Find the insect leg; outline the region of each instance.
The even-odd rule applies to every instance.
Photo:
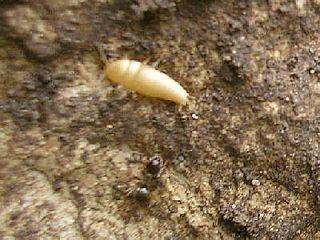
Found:
[[[104,44],[100,42],[95,42],[94,44],[98,51],[99,55],[101,61],[105,64],[107,63],[107,57],[106,57]]]

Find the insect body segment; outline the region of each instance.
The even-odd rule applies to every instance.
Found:
[[[182,86],[167,75],[157,70],[139,62],[131,60],[119,60],[114,62],[107,66],[106,70],[106,74],[109,79],[124,86],[129,89],[137,92],[143,95],[148,96],[159,98],[172,101],[183,105],[187,104],[188,100],[188,94]]]

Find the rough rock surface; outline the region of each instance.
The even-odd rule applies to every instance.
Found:
[[[278,239],[320,239],[320,29],[320,0],[277,1],[149,0],[57,0],[0,0],[0,11],[0,239]],[[104,60],[111,61],[120,58],[128,58],[151,63],[158,62],[158,68],[182,84],[192,96],[188,107],[180,107],[170,102],[140,96],[108,81],[103,78]],[[149,157],[162,156],[159,169],[152,174],[148,168]]]

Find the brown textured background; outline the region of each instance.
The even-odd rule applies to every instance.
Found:
[[[231,239],[320,239],[320,153],[319,149],[320,135],[320,0],[281,1],[165,0],[32,0],[0,0],[0,239]],[[125,58],[159,63],[157,68],[181,83],[192,96],[189,107],[178,107],[173,103],[141,96],[103,79],[103,54],[108,61]],[[146,171],[148,158],[159,154],[164,160],[160,175],[152,177]],[[145,202],[133,191],[139,187],[147,187],[150,193]]]

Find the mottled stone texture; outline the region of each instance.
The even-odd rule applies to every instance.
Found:
[[[314,0],[279,1],[141,0],[58,0],[20,0],[14,1],[0,0],[0,235],[0,239],[213,239],[320,239],[320,31],[320,1]],[[158,63],[157,68],[178,81],[192,95],[188,107],[180,107],[170,102],[144,97],[111,83],[103,78],[104,62],[124,58]],[[147,169],[149,159],[156,155],[163,157],[158,170],[153,172]]]

